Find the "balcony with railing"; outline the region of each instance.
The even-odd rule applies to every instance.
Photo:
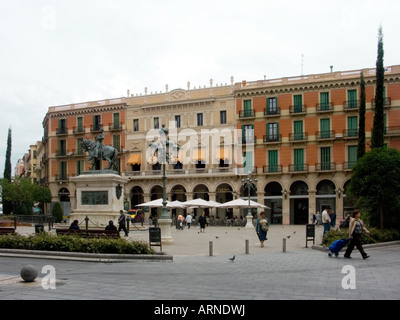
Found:
[[[331,140],[335,139],[335,131],[333,130],[327,130],[323,131],[317,131],[315,134],[317,140]]]
[[[384,99],[384,108],[389,108],[391,105],[391,99],[392,98],[388,97]],[[375,99],[373,99],[372,98],[371,103],[372,108],[375,108]]]
[[[343,104],[344,111],[358,111],[360,105],[360,101],[358,100],[352,100],[348,101],[344,101]]]
[[[118,131],[123,130],[123,126],[122,122],[116,122],[112,123],[109,123],[109,130],[112,131]]]
[[[299,132],[297,133],[289,133],[289,141],[292,143],[302,143],[307,142],[308,138],[308,133],[306,132]]]
[[[336,163],[332,162],[323,162],[321,163],[317,163],[315,166],[315,170],[318,172],[335,171],[336,171]]]
[[[250,119],[255,118],[255,110],[251,109],[252,110],[240,110],[239,113],[239,119]]]
[[[282,141],[282,134],[271,134],[267,135],[264,135],[263,138],[263,142],[264,144],[281,143]]]
[[[318,103],[316,106],[316,110],[318,113],[322,113],[333,112],[334,110],[334,106],[333,102],[329,102],[325,103]]]
[[[75,126],[77,127],[73,127],[73,134],[84,134],[85,132],[85,127],[83,126]]]
[[[294,116],[297,115],[303,115],[307,113],[307,106],[305,105],[294,105],[289,107],[289,113]]]
[[[289,167],[289,172],[292,173],[307,173],[309,171],[309,167],[308,164],[298,163],[300,164],[290,164]]]
[[[281,111],[279,107],[271,108],[271,107],[269,108],[264,108],[264,116],[267,117],[279,117],[281,115]]]
[[[282,172],[282,166],[280,165],[274,165],[270,166],[263,166],[263,173],[268,174],[281,174]]]
[[[348,139],[358,139],[358,129],[347,129],[343,130],[343,138]]]
[[[56,135],[58,136],[63,135],[67,135],[68,133],[68,131],[66,127],[60,127],[56,129]]]

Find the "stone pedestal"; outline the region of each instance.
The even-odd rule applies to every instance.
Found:
[[[171,244],[175,241],[174,240],[171,233],[171,224],[172,220],[170,219],[159,219],[158,222],[159,226],[161,230],[161,240],[163,244]]]
[[[76,185],[76,208],[71,211],[70,220],[78,220],[81,227],[84,225],[84,220],[87,215],[89,219],[89,227],[95,227],[104,228],[111,219],[117,226],[117,221],[120,214],[120,210],[124,210],[124,184],[128,181],[113,171],[107,170],[102,171],[86,171],[79,176],[70,178]]]

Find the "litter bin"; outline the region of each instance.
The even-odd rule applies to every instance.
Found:
[[[39,234],[40,232],[44,232],[44,225],[42,224],[36,224],[35,227],[35,234]]]

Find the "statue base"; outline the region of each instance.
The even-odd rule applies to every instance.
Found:
[[[100,171],[86,171],[82,174],[76,177],[69,179],[76,184],[76,194],[77,202],[76,209],[72,210],[70,217],[71,220],[78,220],[81,228],[85,226],[85,217],[89,217],[89,227],[104,228],[112,220],[116,226],[120,211],[124,209],[124,185],[128,180],[120,176],[113,170],[102,170]]]

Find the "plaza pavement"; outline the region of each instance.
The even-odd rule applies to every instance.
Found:
[[[305,226],[290,226],[272,225],[268,234],[267,246],[261,249],[253,229],[234,227],[209,227],[204,234],[198,233],[198,228],[179,230],[171,229],[175,242],[162,247],[164,252],[173,256],[173,262],[130,261],[121,263],[108,263],[29,258],[23,257],[0,257],[0,299],[71,300],[129,299],[159,301],[172,300],[176,303],[192,300],[199,301],[230,300],[289,299],[293,300],[334,299],[370,300],[377,299],[400,299],[400,245],[395,245],[371,248],[366,246],[366,251],[371,257],[364,261],[356,248],[352,255],[352,259],[344,259],[342,255],[331,258],[323,251],[310,249],[312,242],[305,249]],[[53,265],[56,271],[56,289],[42,289],[41,279],[47,275],[39,272],[44,265]],[[27,264],[35,265],[39,271],[38,279],[32,283],[23,283],[19,275],[20,269]],[[355,289],[344,289],[342,284],[346,279],[348,265],[354,270]],[[129,238],[147,241],[149,232],[141,231],[131,231]],[[322,227],[317,227],[316,232],[316,244],[321,243]],[[282,240],[285,236],[287,240],[286,252],[282,252]],[[249,254],[245,254],[245,239],[249,239]],[[209,241],[213,241],[213,256],[209,256]],[[235,255],[234,262],[228,259]]]

